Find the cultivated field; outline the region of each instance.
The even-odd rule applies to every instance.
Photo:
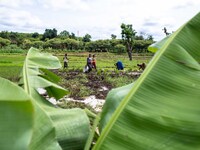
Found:
[[[138,69],[137,64],[137,63],[141,63],[143,62],[148,63],[152,56],[138,55],[133,54],[133,61],[129,61],[128,58],[127,54],[123,54],[119,55],[120,54],[106,53],[96,53],[97,65],[97,69],[106,70],[115,70],[115,68],[114,63],[118,61],[116,60],[120,60],[124,63],[125,69],[125,71],[134,71]],[[26,55],[24,54],[0,54],[0,76],[6,78],[10,80],[15,81],[16,79],[19,75],[23,65],[23,61],[24,61]],[[75,70],[82,70],[86,63],[86,59],[89,53],[77,53],[73,52],[75,53],[68,53],[69,63],[69,67],[65,70],[67,71],[72,69]],[[64,54],[62,53],[53,54],[58,57],[63,65],[63,59],[62,61]]]

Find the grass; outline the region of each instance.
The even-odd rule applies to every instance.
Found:
[[[25,57],[25,55],[23,54],[0,54],[0,77],[2,77],[10,80],[14,82],[16,82],[18,80],[20,73],[22,69],[23,64]]]
[[[23,63],[25,59],[25,55],[23,54],[0,54],[0,66],[9,66],[7,67],[13,66],[17,66],[22,67],[23,65]]]
[[[133,61],[129,61],[128,57],[126,53],[121,55],[117,54],[109,53],[95,53],[96,54],[97,68],[97,76],[101,76],[103,75],[105,81],[110,84],[114,87],[118,87],[131,83],[135,80],[131,77],[126,75],[119,75],[124,72],[128,72],[138,70],[137,65],[137,63],[141,63],[143,62],[148,63],[152,57],[153,56],[143,55],[133,55]],[[88,80],[84,74],[82,73],[78,76],[78,75],[73,76],[67,77],[67,74],[64,78],[63,75],[66,73],[76,71],[83,72],[83,69],[86,64],[86,57],[87,59],[89,53],[87,52],[79,52],[81,53],[74,52],[70,52],[69,54],[68,52],[69,63],[69,67],[66,69],[61,68],[60,71],[63,78],[63,82],[62,84],[66,89],[70,90],[72,96],[82,97],[94,94],[88,87],[84,86],[87,81],[88,83]],[[25,58],[26,54],[6,54],[0,53],[0,77],[2,77],[10,80],[15,82],[18,80]],[[114,65],[118,60],[122,61],[125,67],[124,71],[118,71]],[[54,55],[58,57],[62,65],[63,65],[63,61],[64,53],[54,53]],[[110,73],[113,72],[116,74],[115,77],[111,76]]]
[[[6,66],[0,66],[0,77],[2,77],[14,82],[18,81],[20,73],[21,73],[22,67],[16,66],[8,66],[10,67]]]
[[[148,63],[152,56],[143,56],[133,55],[133,60],[131,61],[129,61],[127,54],[121,54],[121,55],[110,53],[94,53],[96,54],[97,68],[98,69],[103,69],[114,70],[115,68],[114,64],[119,60],[121,60],[123,63],[126,71],[127,70],[137,70],[137,64],[143,62]],[[89,53],[85,52],[86,53],[68,53],[69,63],[69,69],[83,69],[83,68],[86,64],[86,58],[87,58]],[[63,53],[62,55],[58,55],[58,56],[63,66],[63,61],[62,59],[64,55]]]
[[[69,62],[69,66],[66,70],[62,68],[58,70],[57,74],[62,77],[60,85],[70,91],[69,97],[78,98],[76,99],[84,98],[91,95],[95,95],[97,98],[102,97],[102,93],[104,98],[108,91],[106,93],[98,90],[103,86],[110,86],[109,90],[113,88],[119,87],[131,83],[135,81],[137,77],[135,77],[128,75],[128,72],[138,70],[137,63],[141,63],[145,62],[147,64],[153,56],[133,55],[133,61],[129,61],[127,54],[121,54],[121,55],[110,53],[96,53],[97,68],[97,72],[93,71],[92,70],[93,76],[90,77],[91,74],[87,74],[83,73],[83,69],[86,64],[86,59],[89,53],[87,52],[79,52],[81,53],[73,52],[68,53]],[[0,53],[0,77],[8,79],[14,82],[18,81],[20,73],[22,69],[26,54],[10,53],[11,54],[5,53],[7,54]],[[72,108],[76,107],[81,108],[87,108],[93,112],[96,112],[92,108],[81,103],[69,102],[63,101],[59,106],[63,108]],[[118,71],[114,65],[118,60],[122,61],[125,67],[124,71]],[[63,61],[64,53],[54,53],[54,55],[58,57],[63,66]],[[99,87],[90,87],[96,85]],[[78,72],[78,74],[73,74],[73,72],[76,73]]]

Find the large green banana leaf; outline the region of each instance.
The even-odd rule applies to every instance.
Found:
[[[0,142],[0,149],[3,150],[27,150],[31,139],[31,137],[33,130],[33,116],[34,112],[33,110],[33,106],[31,102],[31,98],[24,92],[24,90],[7,80],[2,78],[0,78],[0,137],[1,135]]]
[[[99,124],[99,128],[101,132],[102,130],[110,119],[112,115],[119,105],[120,103],[124,98],[130,91],[134,84],[135,83],[130,83],[132,84],[128,84],[128,85],[113,89],[109,92],[106,98],[106,99],[101,115],[101,119]]]
[[[161,50],[161,48],[167,41],[171,35],[169,35],[167,36],[160,41],[158,41],[155,43],[151,44],[148,48],[148,50],[154,53],[158,51],[160,48]]]
[[[60,68],[61,65],[57,57],[53,56],[49,54],[41,53],[36,48],[31,48],[28,53],[24,63],[23,72],[23,78],[22,82],[25,90],[33,99],[33,103],[36,111],[35,112],[34,129],[33,134],[30,145],[30,149],[43,149],[41,150],[48,149],[53,149],[51,150],[60,149],[82,149],[84,146],[86,141],[89,134],[89,120],[86,114],[83,110],[79,109],[71,109],[69,110],[65,109],[57,108],[37,93],[37,88],[44,88],[48,91],[48,95],[55,97],[57,99],[63,97],[67,92],[66,90],[51,81],[47,80],[48,79],[45,75],[45,73],[49,75],[48,71],[41,70],[40,68],[55,69]]]
[[[181,27],[166,40],[161,47],[138,80],[134,84],[130,91],[121,102],[112,115],[106,125],[103,129],[94,149],[110,150],[117,149],[121,150],[125,149],[138,150],[142,149],[161,150],[169,149],[172,150],[193,150],[200,149],[200,79],[200,27],[200,13],[193,18]],[[111,106],[110,109],[114,109]]]

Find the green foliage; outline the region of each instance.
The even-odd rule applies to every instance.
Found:
[[[112,34],[111,35],[111,39],[116,39],[118,37],[116,35]]]
[[[8,149],[17,150],[27,150],[28,148],[29,143],[30,143],[33,130],[34,118],[34,110],[33,105],[32,105],[30,96],[25,93],[22,88],[21,88],[7,80],[0,78],[0,94],[1,92],[0,99],[0,131],[1,135],[0,144],[0,149],[4,150]]]
[[[135,52],[139,53],[143,53],[142,52],[144,53],[147,52],[148,47],[152,44],[153,44],[153,41],[151,40],[135,40],[133,48],[135,49]]]
[[[35,32],[32,34],[33,39],[34,38],[35,38],[39,37],[39,33]]]
[[[0,37],[0,48],[5,47],[3,46],[7,46],[12,42],[10,40],[6,39]]]
[[[132,53],[133,47],[135,36],[137,32],[133,29],[131,24],[127,24],[127,25],[123,23],[121,25],[122,33],[121,31],[122,39],[124,42],[126,46],[129,58],[129,60],[132,60]]]
[[[0,77],[6,78],[7,79],[13,82],[18,82],[19,78],[22,68],[23,67],[15,66],[8,66],[10,67],[6,66],[0,66]],[[4,64],[6,63],[4,62],[3,62]],[[2,63],[1,61],[0,64]],[[9,62],[8,64],[10,64]]]
[[[9,46],[10,44],[14,44],[21,48],[22,49],[28,49],[31,47],[35,47],[41,49],[47,50],[52,52],[57,51],[71,51],[78,52],[76,51],[103,52],[116,52],[115,47],[115,46],[119,44],[123,44],[126,45],[120,39],[116,39],[115,35],[111,35],[114,37],[112,39],[108,39],[102,40],[104,39],[93,41],[91,41],[91,35],[87,34],[85,36],[81,37],[76,37],[74,33],[69,33],[69,32],[65,30],[59,33],[61,34],[57,35],[57,31],[54,27],[54,29],[46,29],[43,35],[36,32],[32,33],[26,33],[10,32],[4,31],[0,32],[0,37],[4,39],[0,41],[0,49],[3,49],[6,45]]]
[[[50,103],[40,95],[38,94],[37,90],[39,87],[47,90],[49,96],[55,97],[57,99],[63,97],[67,92],[66,90],[52,82],[58,80],[48,71],[43,70],[46,69],[55,69],[61,66],[58,60],[55,56],[50,55],[46,53],[40,53],[36,48],[31,48],[28,53],[24,62],[23,71],[20,82],[20,85],[23,85],[24,90],[16,86],[12,88],[9,85],[8,81],[4,81],[3,79],[0,79],[1,85],[0,92],[5,94],[1,94],[0,99],[2,109],[0,110],[4,112],[2,112],[0,129],[5,130],[0,133],[4,133],[4,138],[1,138],[1,149],[62,149],[83,149],[86,140],[89,133],[89,120],[85,112],[80,109],[62,109],[56,108]],[[11,141],[17,142],[14,144],[7,143]],[[5,103],[5,100],[9,101],[13,103]],[[16,96],[10,95],[10,92]],[[14,134],[16,135],[14,137],[10,136]],[[10,140],[6,140],[9,138],[12,137]],[[54,80],[50,80],[51,77]],[[14,120],[15,124],[12,124]],[[21,102],[25,101],[25,103]]]
[[[1,49],[0,48],[0,53],[25,53],[27,52],[16,45],[15,44],[11,44],[11,45],[6,46]]]
[[[118,54],[126,52],[126,47],[124,45],[120,44],[116,45],[114,48],[116,53],[120,53]]]
[[[114,90],[109,93],[104,106],[100,122],[101,130],[102,131],[100,137],[95,145],[94,150],[98,149],[120,149],[118,150],[135,149],[139,150],[142,149],[170,149],[175,150],[180,149],[184,150],[193,149],[199,149],[200,147],[199,139],[200,135],[199,110],[200,101],[199,100],[200,80],[199,76],[200,70],[200,55],[199,51],[200,43],[200,31],[198,27],[200,24],[200,13],[181,27],[168,38],[163,44],[158,46],[159,50],[151,61],[148,66],[138,80],[133,84],[122,87]]]
[[[91,40],[91,35],[87,34],[83,37],[82,41],[85,42],[90,42]]]
[[[45,29],[45,31],[43,35],[42,40],[55,38],[57,35],[57,31],[54,27],[53,29]]]
[[[60,32],[59,36],[63,38],[69,38],[70,33],[68,31],[64,30],[65,31]]]
[[[100,117],[97,116],[94,126],[89,137],[89,120],[85,112],[80,109],[64,109],[56,108],[37,93],[37,88],[42,87],[46,89],[50,95],[59,98],[66,94],[65,90],[51,81],[44,77],[49,75],[48,71],[40,70],[40,68],[55,69],[61,67],[61,65],[56,57],[47,54],[41,53],[36,49],[32,48],[30,49],[24,62],[22,82],[24,86],[24,90],[4,79],[0,78],[0,92],[4,94],[0,94],[0,130],[2,138],[0,140],[0,149],[85,149],[89,149],[99,120],[100,119],[100,135],[92,149],[95,150],[122,150],[133,149],[140,150],[147,149],[166,150],[170,149],[173,150],[182,149],[180,150],[200,149],[200,144],[199,139],[200,135],[199,108],[200,103],[199,99],[200,95],[200,80],[199,76],[200,72],[200,55],[199,51],[200,43],[200,12],[187,23],[182,26],[175,32],[166,39],[151,46],[150,50],[158,51],[138,80],[131,84],[112,90],[108,95]],[[104,75],[108,75],[108,70],[105,69]],[[85,143],[88,138],[88,143]]]

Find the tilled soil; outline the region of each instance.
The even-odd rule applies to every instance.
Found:
[[[105,99],[107,94],[113,87],[112,85],[104,80],[104,76],[100,75],[96,75],[98,74],[94,71],[93,71],[89,73],[83,73],[82,71],[78,70],[62,71],[58,70],[54,70],[53,72],[62,78],[66,80],[63,81],[67,83],[61,83],[67,87],[73,86],[72,87],[70,90],[72,91],[70,95],[70,97],[75,98],[73,99],[78,99],[80,100],[85,98],[83,97],[79,97],[76,93],[80,92],[81,88],[80,90],[78,86],[84,86],[90,89],[91,93],[98,99]],[[78,85],[71,85],[74,84],[73,80],[77,80],[79,81]],[[77,88],[72,88],[75,87]]]
[[[101,73],[100,74],[95,71],[90,72],[88,73],[84,73],[80,70],[72,70],[68,71],[60,70],[54,70],[53,72],[62,78],[66,80],[63,81],[67,83],[62,83],[62,85],[64,85],[67,87],[74,87],[70,89],[72,91],[69,97],[76,99],[80,99],[78,100],[84,99],[84,97],[81,97],[76,93],[81,92],[81,88],[78,86],[83,86],[89,88],[93,96],[94,94],[97,99],[105,99],[109,91],[113,88],[115,88],[113,85],[105,80],[106,76],[109,76],[113,78],[117,78],[119,75],[120,74],[115,74],[114,72],[109,74]],[[121,73],[120,76],[127,76],[133,78],[137,78],[138,76],[139,75],[125,73]],[[77,85],[72,85],[74,84],[73,80],[78,80],[78,81]],[[77,88],[74,88],[75,87]]]
[[[92,73],[88,73],[87,76],[88,81],[89,82],[85,83],[85,86],[89,87],[94,91],[96,98],[101,99],[105,99],[108,93],[113,87],[111,84],[105,81],[103,76],[97,76],[96,73],[90,72]]]

